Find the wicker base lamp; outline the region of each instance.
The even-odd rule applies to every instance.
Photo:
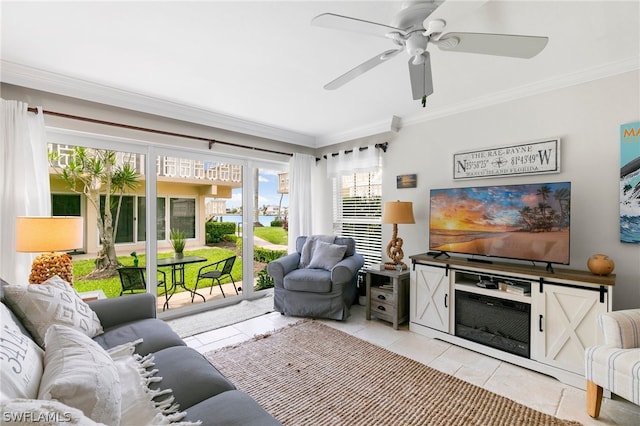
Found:
[[[406,202],[396,201],[394,202],[385,202],[382,218],[382,224],[393,224],[393,229],[392,238],[387,247],[386,251],[387,255],[391,260],[390,262],[385,262],[385,268],[391,270],[407,270],[407,265],[402,260],[404,256],[402,248],[403,240],[397,236],[398,230],[397,224],[415,224],[412,206],[412,202]]]
[[[39,284],[56,275],[68,282],[73,284],[73,269],[70,255],[58,251],[75,249],[83,247],[83,217],[72,217],[57,216],[53,217],[16,217],[16,252],[46,252],[36,257],[33,262],[29,282],[35,284]]]

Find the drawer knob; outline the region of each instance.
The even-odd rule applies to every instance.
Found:
[[[383,306],[378,306],[377,310],[378,309],[382,311],[386,311],[385,307]]]
[[[379,298],[377,299],[386,300],[386,297],[383,295],[378,295],[377,297]]]

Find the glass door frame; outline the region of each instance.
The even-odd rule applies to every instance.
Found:
[[[253,211],[260,206],[254,206],[253,195],[254,191],[253,174],[254,168],[266,168],[272,170],[288,171],[288,161],[273,161],[258,159],[251,159],[238,155],[225,154],[205,149],[197,149],[190,147],[180,147],[180,148],[143,139],[136,139],[46,126],[47,143],[61,144],[141,154],[145,156],[146,238],[145,244],[147,276],[156,276],[149,272],[157,270],[157,191],[156,160],[157,156],[171,156],[190,159],[204,160],[218,162],[231,162],[242,166],[242,201],[243,205],[242,222],[243,229],[242,234],[243,277],[243,290],[239,298],[235,297],[205,304],[199,304],[179,309],[173,312],[157,312],[160,319],[168,319],[232,304],[245,300],[261,297],[256,295],[253,289],[254,276],[253,269]],[[156,294],[157,290],[155,281],[150,279],[148,292]]]

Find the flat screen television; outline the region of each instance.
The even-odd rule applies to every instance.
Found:
[[[482,257],[469,260],[483,260],[487,257],[504,258],[546,263],[548,269],[553,264],[570,264],[570,220],[571,182],[548,183],[436,189],[430,190],[429,243],[429,250],[441,254],[455,253]]]

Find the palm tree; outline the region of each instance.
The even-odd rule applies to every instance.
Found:
[[[547,214],[546,209],[550,207],[547,203],[547,200],[551,192],[551,188],[547,185],[543,185],[537,190],[536,194],[541,197],[542,201],[538,204],[538,208],[540,212],[540,222],[542,229],[547,229]]]
[[[560,209],[560,216],[558,225],[561,229],[566,227],[569,225],[570,211],[570,190],[567,188],[560,188],[554,192],[553,197],[558,201]]]
[[[535,223],[534,211],[528,206],[523,206],[519,211],[519,213],[523,221],[527,227],[527,230],[530,231],[534,229]]]
[[[90,274],[92,278],[106,277],[115,274],[118,263],[115,247],[115,242],[117,227],[123,195],[128,189],[132,190],[137,188],[140,180],[140,175],[132,166],[126,157],[119,162],[115,151],[79,147],[74,147],[66,166],[60,166],[58,152],[49,152],[50,164],[72,192],[83,194],[89,203],[97,212],[97,225],[101,247],[97,254],[94,271]],[[112,211],[115,210],[115,226]],[[104,205],[101,204],[101,197],[104,197]],[[135,154],[123,154],[129,156]]]
[[[542,200],[542,202],[546,202],[551,192],[551,188],[547,185],[542,185],[537,191],[537,195],[541,196]]]

